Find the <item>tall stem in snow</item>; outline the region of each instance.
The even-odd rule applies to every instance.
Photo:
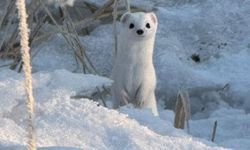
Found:
[[[116,26],[117,16],[118,2],[120,0],[114,0],[114,3],[113,10],[114,8],[113,13],[113,28],[114,42],[114,56],[116,56],[117,52],[118,45],[117,32],[117,24]]]
[[[25,76],[25,87],[26,91],[27,99],[26,103],[28,112],[29,119],[28,128],[28,149],[31,150],[36,150],[36,141],[34,123],[34,99],[32,89],[32,79],[31,70],[30,57],[29,50],[30,52],[29,41],[29,31],[27,21],[27,15],[26,11],[25,0],[17,0],[16,2],[17,10],[18,8],[19,22],[19,31],[21,48],[23,64],[23,68]]]

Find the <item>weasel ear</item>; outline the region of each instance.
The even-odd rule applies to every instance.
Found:
[[[131,15],[132,14],[128,12],[122,15],[120,20],[123,24],[124,23],[130,18]]]
[[[156,13],[151,12],[149,13],[148,14],[153,22],[156,24],[158,23],[158,20],[156,15],[154,14]]]

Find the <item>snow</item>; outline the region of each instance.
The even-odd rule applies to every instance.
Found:
[[[140,110],[129,106],[123,107],[117,111],[100,106],[98,102],[85,98],[78,99],[72,98],[77,95],[87,95],[96,91],[96,88],[111,87],[112,81],[108,79],[112,66],[113,37],[111,24],[100,25],[88,36],[80,37],[82,43],[86,49],[87,54],[98,71],[104,77],[93,75],[77,74],[83,71],[75,61],[74,52],[59,33],[32,47],[33,61],[34,93],[36,101],[36,125],[39,149],[53,150],[57,149],[61,150],[98,149],[151,149],[225,149],[250,150],[250,118],[249,114],[250,108],[249,94],[250,90],[250,1],[246,0],[206,0],[202,1],[194,0],[178,0],[178,2],[161,0],[133,0],[130,4],[149,10],[153,10],[158,17],[159,24],[155,46],[154,59],[158,80],[156,92],[161,117],[155,117],[146,109]],[[25,149],[26,124],[25,99],[23,84],[23,76],[4,67],[0,67],[0,94],[1,99],[0,108],[0,149]],[[174,114],[173,110],[177,93],[181,88],[190,92],[192,120],[190,122],[190,130],[180,130],[173,128]],[[210,142],[213,125],[216,120],[218,124],[214,143]],[[200,57],[200,62],[195,62],[190,58],[194,53]],[[100,0],[87,0],[101,6],[106,1]],[[11,61],[0,59],[0,66],[11,63]],[[63,4],[74,4],[72,0],[59,1]],[[110,97],[106,97],[108,105]]]
[[[39,43],[39,45],[34,48],[32,52],[32,56],[35,57],[32,59],[33,67],[33,72],[42,71],[52,71],[56,69],[66,69],[73,72],[79,72],[81,71],[78,66],[78,65],[75,60],[74,51],[66,42],[62,35],[58,34],[56,34],[48,39],[49,42],[43,42]]]
[[[190,126],[195,126],[195,128],[191,128],[191,134],[197,137],[201,137],[202,138],[207,139],[211,138],[211,133],[214,122],[214,121],[218,121],[217,131],[215,140],[220,146],[235,149],[248,150],[250,147],[249,143],[250,133],[250,121],[249,123],[250,115],[248,114],[247,114],[242,110],[223,108],[221,108],[210,115],[209,119],[204,119],[192,121],[190,122]],[[210,131],[208,128],[210,125]]]
[[[222,149],[209,142],[205,142],[191,137],[180,130],[174,129],[170,122],[161,120],[161,119],[150,114],[148,110],[138,110],[128,107],[122,108],[121,112],[103,107],[88,99],[71,99],[70,97],[83,90],[92,90],[96,87],[108,86],[112,83],[109,79],[92,75],[75,74],[64,70],[57,70],[53,72],[39,72],[34,74],[34,92],[36,100],[36,128],[38,139],[38,146],[44,149],[74,149],[164,149]],[[1,72],[1,90],[7,98],[5,98],[1,101],[1,113],[2,118],[0,121],[0,144],[3,149],[22,149],[25,145],[24,139],[26,134],[25,129],[25,107],[23,104],[25,97],[23,86],[23,76],[14,72],[5,70]],[[11,104],[11,109],[2,109]],[[3,79],[3,75],[8,77]]]

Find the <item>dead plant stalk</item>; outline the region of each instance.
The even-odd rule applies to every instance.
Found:
[[[35,101],[34,100],[32,88],[32,79],[31,70],[30,57],[29,50],[30,52],[29,41],[29,31],[27,21],[27,15],[26,11],[25,0],[17,0],[16,2],[16,6],[18,11],[19,19],[19,34],[21,38],[20,41],[21,48],[22,58],[24,64],[23,71],[24,69],[25,79],[25,86],[27,98],[26,104],[28,112],[28,117],[29,121],[28,128],[28,149],[31,150],[36,150],[36,139],[35,135],[34,118],[35,115],[34,110]]]

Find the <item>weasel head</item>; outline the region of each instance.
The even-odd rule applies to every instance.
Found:
[[[156,16],[153,12],[147,13],[142,12],[139,12],[135,13],[126,13],[122,16],[120,21],[121,23],[121,29],[123,33],[128,34],[130,38],[134,37],[137,39],[149,39],[153,37],[154,38],[157,29],[158,21]]]

